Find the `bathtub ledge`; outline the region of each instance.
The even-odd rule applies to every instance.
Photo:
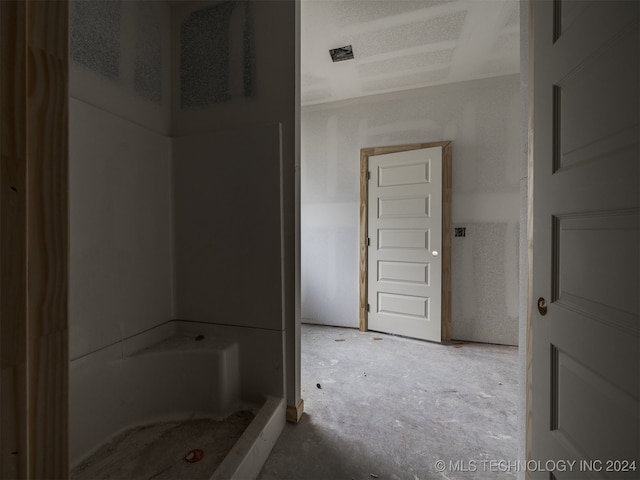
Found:
[[[286,418],[286,405],[283,398],[267,397],[266,401],[250,424],[209,480],[251,480],[256,478],[285,426]]]

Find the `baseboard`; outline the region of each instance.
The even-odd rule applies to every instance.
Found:
[[[304,402],[301,398],[295,406],[291,405],[287,405],[286,410],[286,418],[287,422],[294,423],[298,423],[302,416],[304,412]]]

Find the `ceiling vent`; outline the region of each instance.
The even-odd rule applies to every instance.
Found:
[[[345,60],[349,60],[354,58],[353,52],[352,45],[349,45],[329,50],[333,62],[336,62]]]

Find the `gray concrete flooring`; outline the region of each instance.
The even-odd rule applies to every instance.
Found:
[[[372,332],[363,333],[353,329],[308,325],[302,325],[302,397],[305,403],[305,414],[297,425],[287,424],[260,473],[258,480],[292,479],[363,480],[403,479],[416,480],[441,479],[516,479],[517,442],[518,366],[517,348],[482,344],[440,345]]]

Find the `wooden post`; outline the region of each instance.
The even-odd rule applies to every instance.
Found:
[[[0,63],[2,67],[0,81],[0,148],[1,152],[0,175],[0,428],[0,478],[27,478],[27,457],[19,453],[27,451],[26,388],[26,332],[27,328],[26,295],[26,144],[26,55],[24,49],[26,4],[17,2],[0,2]]]
[[[0,153],[0,452],[0,478],[68,478],[68,144],[68,6],[66,1],[0,1]]]

